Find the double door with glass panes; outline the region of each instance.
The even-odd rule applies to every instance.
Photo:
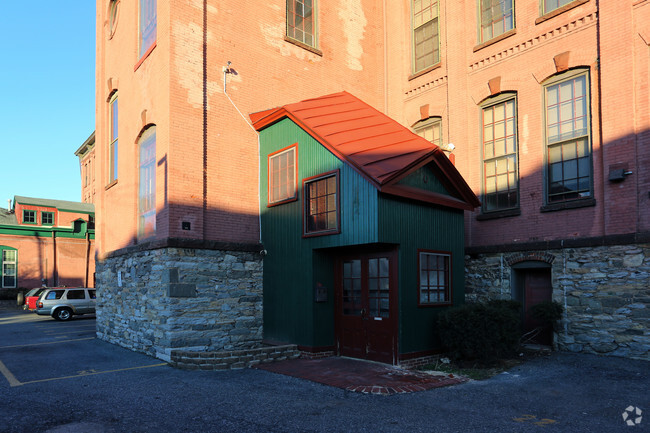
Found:
[[[397,259],[394,253],[370,253],[343,257],[338,261],[337,295],[337,347],[340,355],[394,364],[396,360],[397,342],[397,274],[396,265]]]

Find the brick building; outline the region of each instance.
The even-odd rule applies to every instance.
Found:
[[[50,286],[72,286],[93,287],[95,266],[94,253],[94,209],[92,205],[66,201],[15,196],[13,204],[0,210],[0,252],[1,270],[0,291],[6,294],[5,299],[19,290],[29,289],[46,284]]]
[[[95,179],[95,153],[94,149],[95,143],[95,134],[94,131],[75,152],[75,154],[79,159],[82,191],[81,190],[82,203],[94,203],[96,194]]]
[[[98,246],[98,332],[104,339],[168,359],[172,348],[234,349],[262,341],[262,296],[258,137],[244,114],[335,92],[348,91],[453,154],[457,167],[482,202],[480,210],[465,213],[467,288],[470,297],[515,297],[525,304],[551,298],[562,302],[568,310],[555,342],[565,349],[641,357],[648,357],[649,198],[650,176],[645,169],[649,161],[648,66],[650,1],[548,0],[406,1],[391,3],[366,0],[333,2],[272,0],[260,5],[237,2],[141,0],[137,2],[97,1],[96,125]]]

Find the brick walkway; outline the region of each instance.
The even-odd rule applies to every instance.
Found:
[[[387,365],[344,358],[333,357],[322,359],[297,359],[268,364],[259,364],[256,368],[299,378],[360,393],[386,395],[422,391],[434,388],[453,385],[466,382],[467,378],[448,374],[444,375],[434,375],[419,371],[407,370]]]

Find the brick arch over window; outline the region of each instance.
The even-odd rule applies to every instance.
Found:
[[[529,261],[536,261],[546,263],[552,265],[555,260],[555,256],[549,253],[545,252],[521,252],[509,256],[505,259],[508,266],[512,266],[522,262]]]
[[[502,93],[517,93],[522,86],[525,79],[530,79],[529,77],[523,79],[519,77],[497,76],[487,81],[484,86],[473,89],[471,95],[473,102],[477,105],[481,105],[489,98],[496,96]]]
[[[596,64],[597,52],[585,49],[578,49],[559,53],[554,56],[550,57],[546,60],[539,63],[538,68],[534,70],[533,75],[540,84],[552,76],[570,69],[581,68],[590,68]]]

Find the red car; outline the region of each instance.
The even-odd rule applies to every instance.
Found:
[[[40,288],[36,288],[31,290],[24,295],[24,300],[23,309],[36,310],[36,303],[40,295],[46,288],[45,286]]]

